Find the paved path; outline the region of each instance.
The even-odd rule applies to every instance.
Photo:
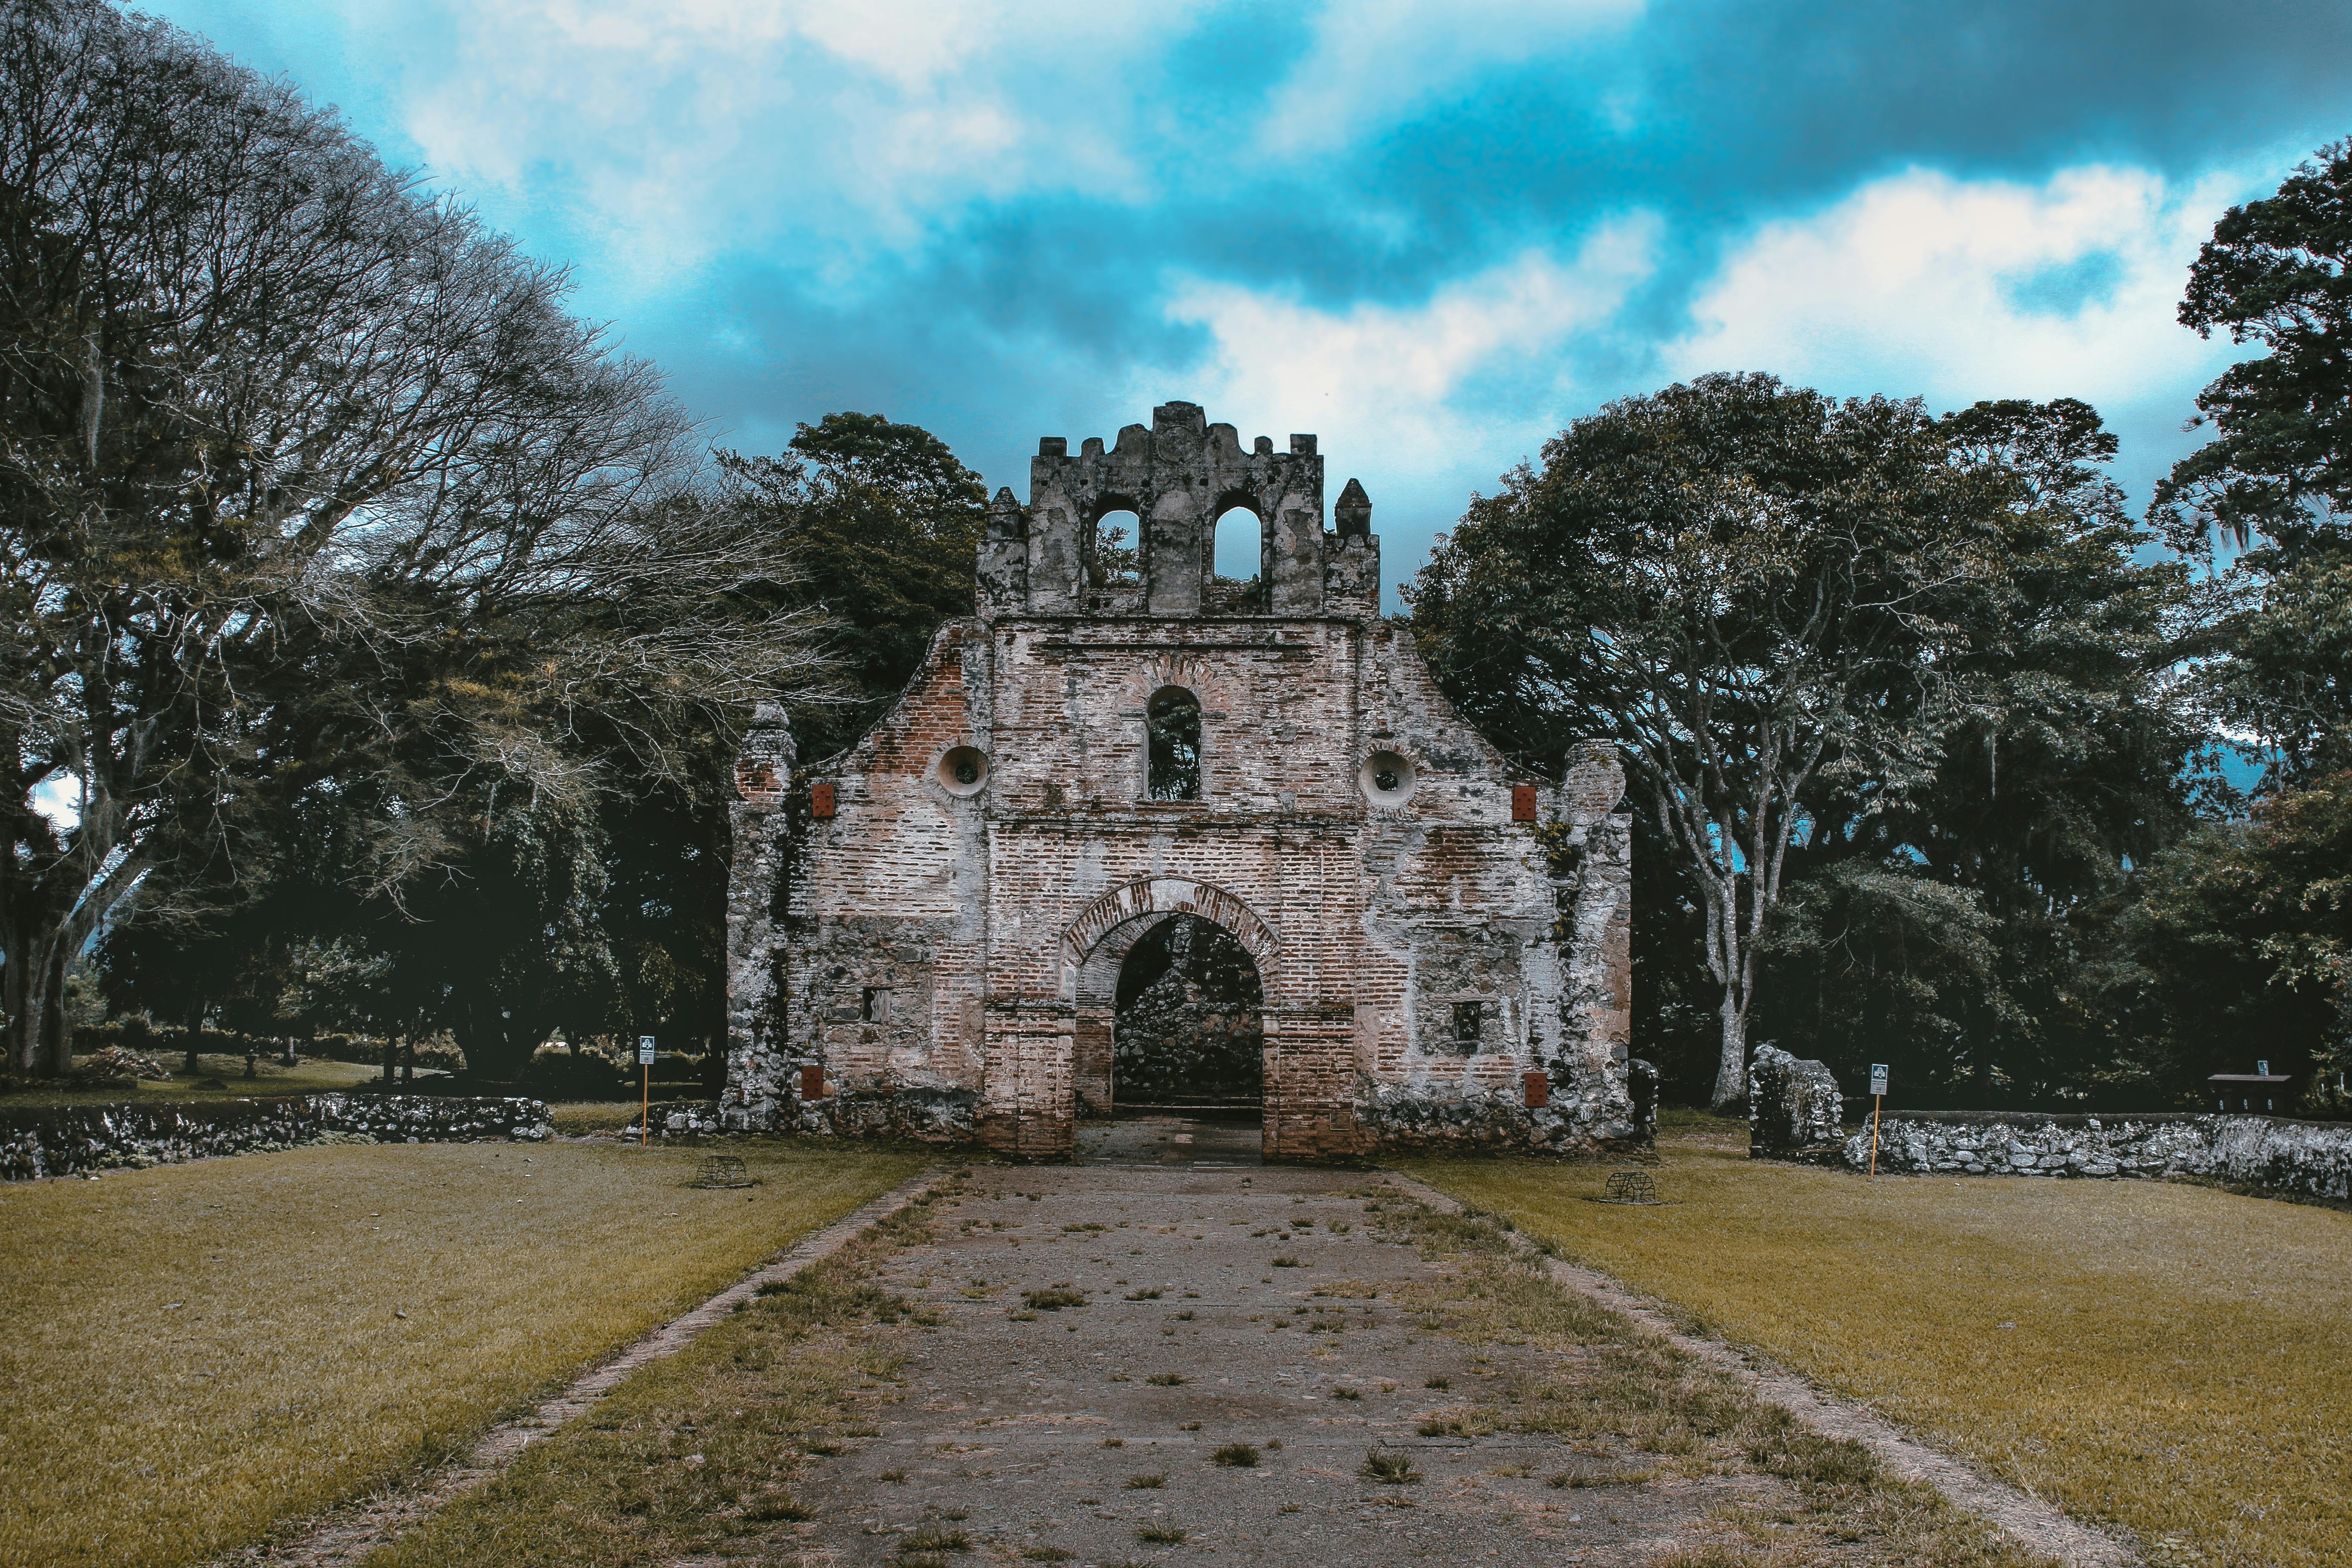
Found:
[[[1180,1557],[1141,1532],[1184,1531],[1186,1552],[1213,1549],[1215,1562],[1358,1564],[1630,1563],[1689,1532],[1710,1507],[1779,1486],[1762,1478],[1674,1479],[1642,1486],[1555,1490],[1546,1479],[1573,1465],[1638,1468],[1638,1457],[1539,1436],[1423,1437],[1415,1429],[1553,1367],[1553,1358],[1512,1346],[1479,1350],[1427,1331],[1393,1303],[1397,1290],[1444,1271],[1366,1225],[1364,1173],[1256,1165],[1255,1130],[1128,1120],[1089,1133],[1075,1166],[976,1169],[962,1203],[941,1213],[938,1240],[894,1258],[888,1282],[949,1320],[938,1331],[915,1336],[904,1382],[861,1414],[879,1435],[835,1458],[814,1460],[796,1489],[816,1512],[804,1542],[804,1563],[884,1563],[960,1531],[982,1562],[1016,1560],[1110,1563]],[[1426,1478],[1414,1485],[1381,1485],[1359,1474],[1373,1447],[1402,1455]],[[1024,1292],[1057,1289],[1083,1297],[1085,1305],[1029,1311]],[[1255,1467],[1220,1466],[1213,1456],[1230,1443],[1257,1447]]]

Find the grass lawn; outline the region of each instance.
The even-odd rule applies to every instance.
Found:
[[[2118,1524],[2139,1536],[2153,1564],[2293,1568],[2352,1562],[2352,1214],[2160,1183],[1880,1177],[1748,1161],[1744,1125],[1688,1122],[1661,1138],[1660,1208],[1598,1205],[1607,1168],[1518,1161],[1424,1160],[1404,1168],[1474,1206],[1503,1214],[1560,1251],[1671,1304],[1707,1331],[1754,1347],[2088,1520]]]
[[[551,1103],[550,1110],[551,1124],[559,1134],[576,1136],[635,1126],[640,1115],[640,1102],[636,1100],[623,1101],[586,1101]]]
[[[483,1426],[717,1289],[793,1239],[908,1177],[926,1156],[867,1145],[736,1144],[761,1184],[745,1191],[688,1189],[700,1151],[583,1144],[340,1145],[0,1188],[0,1287],[13,1320],[0,1348],[0,1450],[7,1453],[11,1484],[0,1497],[0,1563],[11,1568],[183,1564],[260,1537],[276,1520],[310,1511],[463,1447]]]
[[[121,1085],[68,1088],[36,1083],[0,1097],[0,1109],[32,1106],[154,1102],[325,1092],[347,1089],[381,1077],[381,1066],[303,1058],[292,1068],[281,1066],[274,1056],[257,1060],[257,1079],[244,1079],[245,1058],[205,1053],[198,1056],[202,1072],[193,1078],[180,1070],[184,1055],[177,1051],[152,1052],[173,1071],[169,1080],[141,1080],[135,1089]],[[200,1087],[199,1079],[219,1079],[226,1089]],[[443,1075],[419,1073],[418,1088]]]

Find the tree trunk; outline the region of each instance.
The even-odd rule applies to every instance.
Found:
[[[192,1079],[202,1075],[199,1054],[205,1004],[201,999],[191,1004],[186,1024],[186,1043],[184,1070]]]
[[[59,1040],[64,1037],[62,1003],[63,965],[55,956],[63,949],[54,942],[45,943],[25,924],[12,921],[4,934],[8,946],[0,963],[0,975],[5,975],[6,1029],[6,1048],[0,1055],[0,1063],[18,1074],[59,1073],[70,1067],[69,1056],[62,1066],[57,1059]]]
[[[1734,985],[1726,984],[1720,1007],[1721,1046],[1718,1072],[1712,1098],[1712,1107],[1718,1114],[1744,1114],[1747,1093],[1745,1012]]]
[[[41,1069],[46,1076],[62,1078],[71,1071],[71,1032],[65,1012],[65,982],[68,947],[62,940],[54,948],[47,963],[41,1005],[40,1026]]]
[[[381,1081],[388,1085],[394,1082],[401,1041],[399,1037],[387,1036],[385,1039],[381,1071]]]

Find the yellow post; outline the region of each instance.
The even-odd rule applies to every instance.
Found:
[[[640,1125],[641,1147],[646,1146],[649,1130],[649,1088],[650,1066],[640,1064],[643,1082]]]
[[[1883,1096],[1874,1096],[1872,1146],[1869,1171],[1870,1179],[1874,1180],[1875,1160],[1878,1146],[1879,1135],[1880,1113],[1883,1107]]]

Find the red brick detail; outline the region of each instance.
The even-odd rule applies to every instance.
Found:
[[[811,816],[817,819],[831,819],[836,815],[835,786],[832,782],[820,782],[813,784],[811,791]]]
[[[821,1065],[808,1064],[802,1068],[800,1098],[803,1100],[815,1100],[824,1098],[824,1070]]]
[[[1515,822],[1532,822],[1537,820],[1537,788],[1530,784],[1513,785],[1511,795],[1511,820]]]
[[[1549,1105],[1549,1078],[1546,1072],[1531,1071],[1524,1074],[1523,1080],[1526,1107],[1529,1109],[1542,1109]]]
[[[772,805],[776,795],[777,771],[772,763],[761,760],[746,759],[737,763],[736,781],[739,793],[744,799],[756,805]]]

